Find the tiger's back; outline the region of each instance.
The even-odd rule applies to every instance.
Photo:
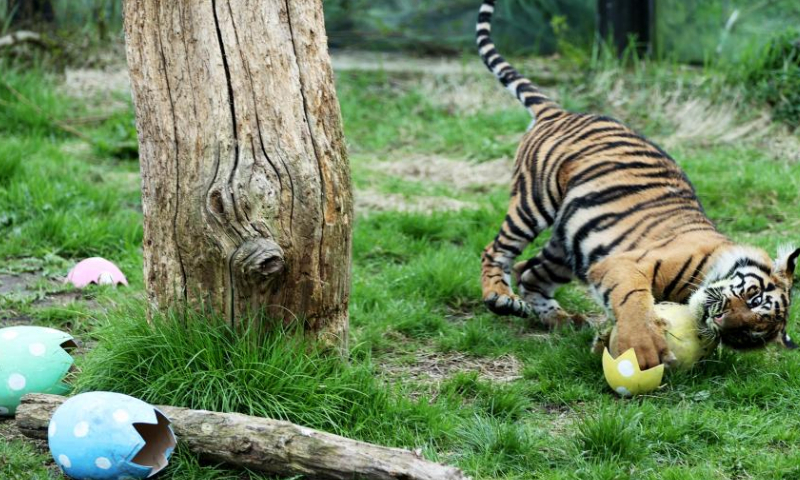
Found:
[[[688,232],[715,232],[712,222],[706,217],[690,181],[672,158],[657,146],[615,120],[602,116],[567,114],[550,121],[539,122],[526,136],[520,147],[517,161],[519,165],[514,191],[519,192],[521,184],[532,185],[529,194],[534,205],[530,212],[540,222],[553,226],[553,235],[563,247],[573,275],[586,282],[589,267],[605,256],[623,251],[653,248],[658,242]]]

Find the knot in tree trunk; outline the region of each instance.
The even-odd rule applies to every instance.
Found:
[[[253,238],[245,241],[236,251],[233,258],[233,264],[244,276],[249,278],[262,277],[268,277],[283,271],[285,264],[284,257],[284,253],[280,246],[272,240],[263,238]]]

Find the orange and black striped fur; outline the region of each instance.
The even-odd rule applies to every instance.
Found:
[[[517,153],[510,204],[499,233],[483,252],[481,277],[484,303],[494,312],[525,317],[533,315],[546,325],[555,326],[583,320],[565,313],[554,298],[555,289],[575,278],[588,284],[600,304],[618,324],[620,352],[633,347],[643,369],[671,360],[653,308],[656,301],[688,302],[695,310],[704,334],[721,336],[722,343],[737,348],[758,347],[774,341],[792,347],[786,331],[793,275],[800,249],[785,249],[774,262],[762,249],[737,245],[718,232],[705,213],[690,181],[672,158],[658,146],[616,120],[607,117],[566,112],[519,73],[499,55],[489,35],[495,0],[485,0],[480,9],[477,26],[477,44],[484,63],[533,115],[535,121],[522,140]],[[514,264],[526,246],[547,228],[553,229],[551,239],[535,257]],[[519,293],[512,292],[512,279]]]

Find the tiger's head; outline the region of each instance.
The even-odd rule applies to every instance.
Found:
[[[764,250],[747,247],[735,247],[719,255],[699,287],[690,298],[689,304],[700,320],[700,333],[709,337],[719,337],[723,345],[742,350],[762,347],[770,343],[776,343],[787,348],[797,348],[788,335],[786,329],[790,306],[792,285],[800,249],[784,247],[779,249],[777,257],[774,262]]]

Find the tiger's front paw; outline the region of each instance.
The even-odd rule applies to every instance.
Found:
[[[654,367],[665,362],[669,362],[672,358],[662,332],[657,326],[648,322],[636,322],[634,323],[620,324],[617,338],[616,339],[617,344],[614,350],[621,353],[633,348],[642,370]]]
[[[491,312],[500,315],[511,315],[524,318],[531,316],[532,312],[531,306],[526,302],[515,295],[499,294],[493,292],[484,298],[484,303]]]

